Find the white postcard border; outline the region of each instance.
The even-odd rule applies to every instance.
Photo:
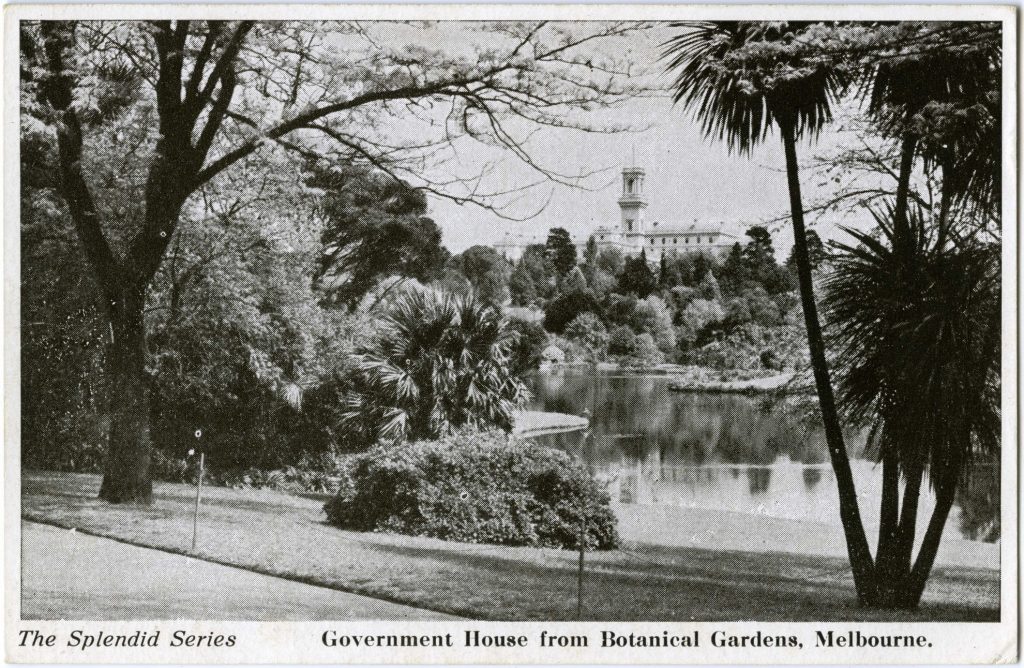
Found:
[[[6,660],[19,663],[421,663],[611,664],[882,663],[1004,663],[1016,661],[1018,649],[1018,459],[1017,388],[1018,292],[1017,226],[1010,224],[1003,229],[1003,444],[1002,459],[1001,620],[997,623],[729,623],[517,622],[152,622],[77,622],[25,621],[20,620],[20,304],[18,64],[18,20],[72,18],[113,19],[173,18],[340,19],[386,20],[605,19],[827,19],[1000,20],[1004,26],[1003,163],[1003,209],[1006,220],[1017,221],[1017,8],[993,5],[517,5],[138,5],[7,5],[4,29],[4,214],[4,341],[5,543],[4,547]],[[363,649],[328,647],[323,634],[451,634],[457,639],[470,629],[500,635],[525,635],[534,640],[540,633],[585,634],[594,642],[604,632],[647,634],[699,632],[703,640],[701,649],[540,649],[536,644],[515,650],[456,647],[435,649]],[[217,649],[161,648],[80,650],[64,644],[75,629],[89,633],[129,633],[159,630],[167,641],[177,629],[185,633],[235,635],[234,647]],[[817,631],[879,635],[923,635],[931,645],[911,650],[856,648],[813,649]],[[805,647],[764,650],[713,648],[709,641],[715,631],[731,635],[797,635]],[[52,649],[19,647],[18,631],[34,629],[59,638]]]

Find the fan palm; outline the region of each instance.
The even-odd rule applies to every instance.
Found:
[[[851,80],[845,69],[805,47],[818,24],[790,22],[685,22],[671,24],[682,32],[664,44],[669,71],[675,73],[675,101],[693,112],[707,137],[725,141],[730,148],[744,154],[766,138],[773,126],[778,128],[783,142],[794,237],[794,251],[811,361],[831,462],[838,485],[841,518],[859,600],[869,604],[874,598],[874,565],[864,531],[848,456],[835,403],[813,287],[799,177],[796,142],[803,137],[814,138],[831,118],[833,105]]]
[[[833,271],[826,280],[825,307],[833,326],[831,340],[837,352],[837,374],[842,405],[852,418],[873,422],[884,461],[897,461],[907,479],[901,516],[887,515],[885,506],[894,504],[897,488],[883,492],[882,539],[888,535],[888,545],[879,544],[877,604],[893,607],[915,607],[921,598],[956,491],[975,453],[991,454],[999,448],[999,354],[1000,326],[998,249],[988,245],[960,248],[944,242],[938,232],[930,233],[921,210],[910,211],[902,231],[894,223],[893,204],[885,210],[873,212],[881,238],[848,229],[855,244],[833,244]],[[926,469],[937,497],[937,504],[915,562],[911,567],[919,490]]]
[[[512,369],[509,356],[517,335],[495,309],[481,305],[472,296],[458,297],[431,291],[411,291],[399,297],[384,318],[377,335],[364,346],[356,358],[358,374],[354,390],[348,396],[344,422],[369,442],[382,441],[395,442],[421,438],[436,438],[463,426],[494,426],[511,430],[514,410],[526,399],[527,390]]]

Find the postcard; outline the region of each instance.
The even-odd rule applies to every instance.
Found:
[[[13,663],[703,664],[1008,663],[1018,660],[1017,9],[1008,6],[566,5],[9,5],[5,22],[4,388],[6,660]]]

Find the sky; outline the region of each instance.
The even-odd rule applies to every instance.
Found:
[[[789,209],[781,141],[775,133],[749,155],[730,154],[724,143],[705,139],[696,120],[664,95],[639,97],[615,108],[580,115],[607,127],[631,126],[642,131],[595,133],[565,128],[537,127],[522,146],[536,161],[561,174],[600,173],[586,180],[586,189],[547,181],[527,190],[518,203],[502,208],[502,215],[472,204],[461,205],[437,196],[430,196],[430,215],[442,230],[444,245],[455,253],[477,244],[493,245],[509,232],[543,239],[551,227],[563,227],[583,241],[597,226],[618,224],[622,167],[635,165],[646,169],[647,220],[672,224],[725,221],[728,230],[742,237],[745,228],[784,216]],[[444,163],[422,168],[436,180],[479,173],[482,165],[494,166],[483,189],[493,191],[514,190],[538,181],[538,174],[508,151],[464,137],[455,142]],[[471,29],[448,22],[413,26],[382,24],[370,26],[375,44],[387,44],[397,49],[424,46],[467,58],[475,48],[501,48],[501,40],[488,29]],[[665,27],[659,26],[625,37],[612,38],[587,55],[628,61],[643,85],[667,88],[671,78],[664,73],[660,46],[673,32]],[[832,151],[857,138],[835,125],[826,128],[814,146],[805,141],[798,149],[802,160],[809,162],[815,154]],[[435,132],[446,122],[443,108],[420,124],[403,121],[399,131],[415,138],[422,132]],[[834,184],[805,175],[803,186],[806,204],[828,194]],[[771,226],[778,255],[787,256],[793,240],[786,223]],[[826,239],[833,235],[837,223],[847,223],[835,217],[819,220],[810,215],[808,223]],[[587,23],[571,24],[569,30],[589,29]]]
[[[457,252],[475,244],[488,244],[500,241],[506,232],[545,235],[550,227],[560,226],[584,238],[598,225],[617,225],[620,216],[617,200],[621,192],[621,169],[634,163],[646,171],[644,188],[648,201],[647,222],[680,223],[695,221],[724,221],[736,228],[773,218],[789,210],[781,146],[770,140],[751,157],[730,155],[724,144],[704,140],[698,126],[667,100],[646,100],[635,105],[634,117],[653,126],[644,132],[601,135],[568,132],[552,133],[551,150],[567,168],[581,172],[608,170],[600,176],[600,188],[591,190],[551,183],[537,189],[551,194],[549,202],[535,217],[522,222],[510,221],[474,205],[459,206],[434,197],[432,215],[443,231],[445,245]],[[533,212],[529,204],[519,208],[523,216]]]

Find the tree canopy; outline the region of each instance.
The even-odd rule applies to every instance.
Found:
[[[577,251],[568,231],[560,227],[554,227],[549,232],[546,245],[546,255],[554,270],[558,276],[564,276],[576,266],[577,260]]]
[[[111,333],[104,369],[109,377],[111,427],[102,498],[113,502],[150,503],[150,398],[145,379],[148,293],[187,212],[201,211],[225,189],[232,170],[265,162],[271,153],[285,153],[302,162],[371,170],[458,203],[478,203],[496,210],[522,194],[522,187],[458,171],[457,141],[490,147],[523,163],[546,180],[574,182],[529,152],[525,140],[534,126],[598,130],[611,129],[587,113],[628,99],[635,91],[628,64],[592,53],[595,42],[620,38],[643,28],[637,23],[596,23],[572,29],[545,22],[466,25],[466,48],[447,52],[429,47],[430,39],[389,40],[379,26],[348,22],[291,22],[157,20],[149,21],[46,21],[21,24],[22,115],[25,140],[37,159],[32,171],[53,173],[52,189],[74,227]],[[92,171],[105,148],[120,154],[118,187],[104,190]],[[431,25],[409,26],[430,36]]]
[[[394,276],[413,278],[425,282],[435,278],[450,255],[441,245],[441,231],[427,215],[427,200],[424,193],[379,171],[355,168],[330,170],[315,167],[305,184],[323,192],[316,209],[325,221],[322,234],[323,249],[316,280],[327,301],[352,307],[384,278]]]

